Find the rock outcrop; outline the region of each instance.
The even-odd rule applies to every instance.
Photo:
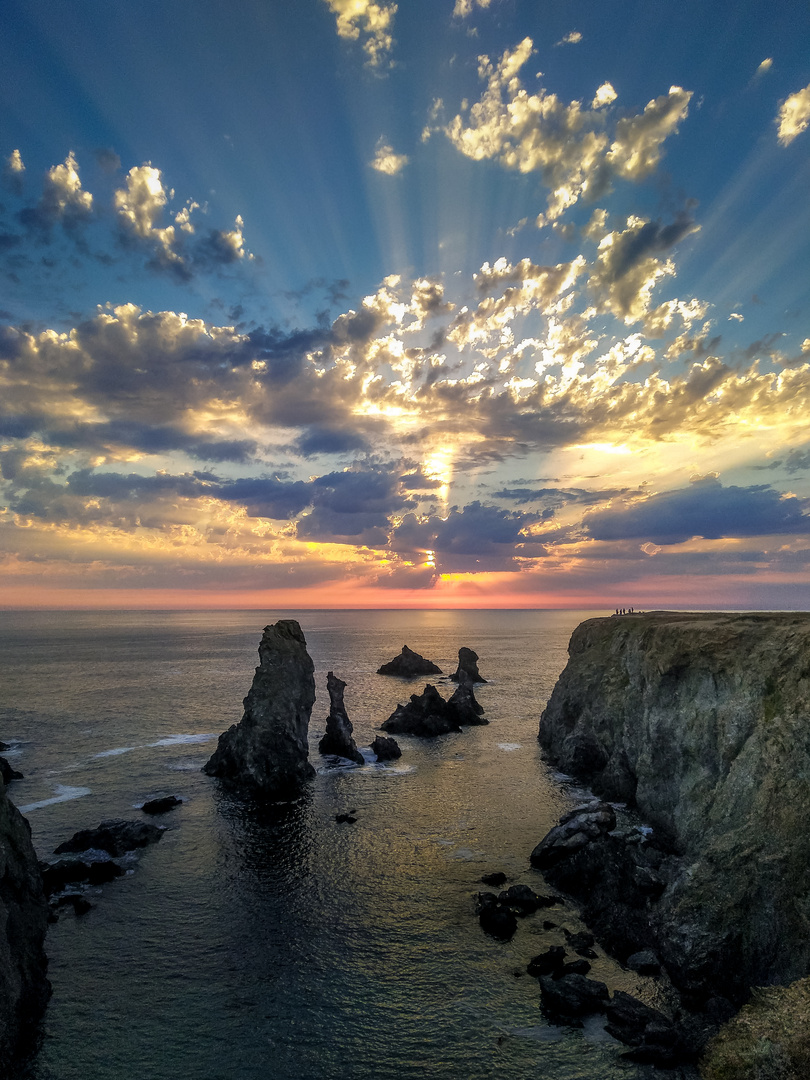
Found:
[[[307,731],[315,696],[314,665],[307,651],[305,637],[296,620],[281,620],[265,628],[259,647],[260,666],[256,668],[252,686],[244,702],[244,714],[241,720],[220,736],[217,749],[202,771],[271,798],[285,799],[296,796],[315,772],[308,759]]]
[[[543,871],[548,878],[583,901],[583,915],[601,940],[621,957],[651,948],[678,987],[705,1001],[720,984],[723,992],[741,1001],[749,986],[791,981],[810,972],[810,889],[806,872],[810,861],[810,722],[810,615],[797,613],[697,614],[653,612],[642,616],[588,620],[571,637],[569,661],[540,720],[539,740],[555,766],[586,781],[602,798],[632,802],[649,828],[600,832]],[[535,851],[534,864],[560,853],[560,844],[545,842],[545,856]]]
[[[326,732],[318,746],[322,755],[336,755],[353,761],[360,765],[364,764],[364,759],[357,747],[353,735],[353,726],[347,715],[344,704],[344,694],[346,683],[338,678],[330,671],[327,676],[327,687],[330,698],[330,711],[326,722]]]
[[[479,657],[474,651],[466,647],[461,647],[458,653],[459,660],[457,670],[449,678],[453,681],[461,682],[466,677],[471,684],[476,683],[486,683],[487,681],[479,673],[477,664]]]
[[[475,699],[471,687],[466,683],[459,686],[449,701],[445,701],[433,685],[427,683],[421,695],[413,694],[406,705],[399,704],[394,712],[381,726],[382,730],[395,734],[401,733],[429,737],[460,731],[462,725],[477,725],[489,723],[479,714],[483,711]]]
[[[119,857],[130,851],[159,841],[165,831],[164,827],[141,821],[132,821],[124,819],[115,819],[102,822],[97,828],[82,830],[75,833],[71,839],[62,843],[54,850],[54,854],[74,854],[90,851],[102,851],[113,857]]]
[[[0,777],[5,785],[14,780],[24,779],[23,774],[13,769],[9,762],[4,757],[0,757]]]
[[[441,669],[436,665],[419,654],[411,650],[407,645],[403,645],[401,652],[397,657],[377,669],[377,674],[390,675],[405,677],[410,677],[441,674]]]
[[[31,1048],[35,1041],[37,1025],[50,995],[50,985],[46,977],[47,961],[44,950],[48,911],[40,871],[27,822],[7,797],[4,784],[0,781],[0,1068]]]
[[[377,735],[371,744],[370,748],[374,753],[378,762],[394,760],[399,759],[402,755],[401,749],[395,739]]]

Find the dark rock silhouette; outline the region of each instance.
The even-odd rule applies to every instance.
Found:
[[[608,803],[594,802],[574,809],[562,817],[559,824],[550,831],[531,853],[530,860],[534,867],[541,870],[549,869],[581,849],[591,842],[600,838],[616,827],[615,811]]]
[[[336,755],[353,761],[360,765],[364,764],[364,759],[357,747],[352,734],[353,726],[347,715],[344,704],[344,692],[346,684],[330,671],[327,676],[327,687],[330,698],[330,711],[326,723],[326,732],[319,744],[320,753],[326,755]]]
[[[474,651],[465,647],[461,647],[458,654],[459,658],[457,671],[448,677],[453,681],[461,682],[465,674],[471,683],[486,683],[487,681],[479,673],[477,664],[479,657]]]
[[[74,854],[92,850],[105,852],[112,857],[118,857],[128,852],[159,841],[166,828],[146,822],[117,819],[103,822],[95,829],[80,830],[69,840],[62,843],[54,850],[54,854]]]
[[[126,873],[125,869],[111,858],[91,857],[84,859],[62,859],[55,862],[43,864],[42,873],[43,884],[46,895],[51,896],[69,885],[89,884],[96,885],[105,884]]]
[[[146,801],[141,809],[145,813],[152,815],[164,813],[178,806],[182,805],[183,800],[173,795]]]
[[[480,714],[481,708],[476,701],[469,685],[461,684],[449,701],[445,701],[433,685],[427,683],[421,695],[413,694],[406,705],[399,704],[393,714],[381,725],[381,729],[395,734],[399,733],[430,737],[460,731],[462,725],[477,725],[489,723]]]
[[[507,875],[503,872],[495,872],[483,875],[479,880],[483,883],[495,887],[505,884],[507,880]]]
[[[561,946],[551,946],[544,952],[532,958],[527,966],[526,970],[529,975],[538,978],[551,975],[563,969],[567,950]]]
[[[609,998],[607,986],[602,982],[589,979],[580,973],[571,973],[564,977],[540,976],[539,980],[543,1007],[552,1018],[560,1018],[566,1021],[604,1011]]]
[[[490,935],[500,940],[510,940],[517,930],[517,919],[515,913],[507,906],[501,903],[498,897],[494,893],[485,892],[477,894],[476,907],[481,927]]]
[[[24,779],[23,774],[13,769],[9,763],[5,758],[0,757],[0,776],[4,784],[7,784],[14,780]]]
[[[36,1041],[38,1023],[50,995],[50,985],[46,977],[47,963],[44,947],[48,918],[48,910],[40,869],[33,846],[29,824],[7,797],[4,783],[0,782],[0,1057],[0,1072],[33,1047]]]
[[[307,651],[305,638],[296,620],[282,620],[265,628],[259,647],[260,666],[256,668],[252,686],[244,702],[243,718],[221,735],[217,749],[202,771],[271,798],[282,799],[295,797],[315,774],[308,758],[307,730],[315,698],[314,665]]]
[[[392,660],[376,670],[378,674],[406,677],[441,674],[441,669],[433,663],[404,645],[400,654]]]
[[[401,749],[395,739],[377,735],[371,744],[370,748],[376,756],[378,762],[399,759],[402,755]]]

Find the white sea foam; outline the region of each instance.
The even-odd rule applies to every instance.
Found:
[[[71,787],[63,785],[57,785],[54,790],[56,794],[51,798],[22,806],[18,808],[23,814],[52,805],[73,800],[91,794],[91,789],[80,787]]]
[[[497,747],[505,751],[513,751],[518,750],[522,748],[522,744],[514,743],[498,743]]]
[[[192,744],[196,744],[208,742],[219,737],[216,733],[208,733],[206,734],[178,734],[166,737],[155,742],[147,745],[148,748]]]
[[[117,756],[130,752],[136,748],[134,747],[120,747],[100,752],[91,756],[94,758],[103,758]]]

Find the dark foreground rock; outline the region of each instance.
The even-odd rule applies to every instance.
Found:
[[[413,694],[406,705],[398,705],[395,711],[381,726],[382,730],[395,734],[410,734],[429,737],[460,731],[462,725],[488,723],[481,716],[471,688],[461,684],[449,701],[445,701],[434,686],[427,684],[421,695]]]
[[[496,895],[488,892],[478,894],[476,901],[476,906],[481,927],[490,935],[500,940],[508,940],[513,937],[517,929],[517,918],[514,912],[506,905],[501,903]]]
[[[68,886],[83,884],[96,885],[106,884],[125,874],[126,870],[111,858],[90,857],[83,859],[62,859],[55,862],[42,864],[42,876],[44,889],[47,896],[52,896]]]
[[[376,736],[371,744],[370,748],[374,753],[378,762],[396,760],[402,756],[402,751],[395,739],[383,736]]]
[[[23,774],[18,771],[14,770],[7,760],[6,758],[0,757],[0,777],[5,785],[14,780],[24,779]]]
[[[552,763],[586,782],[605,799],[631,801],[654,831],[650,843],[636,837],[604,836],[591,841],[554,867],[555,882],[586,903],[584,916],[601,941],[606,929],[620,958],[651,948],[679,989],[705,1001],[719,990],[740,1004],[752,985],[789,982],[810,973],[810,936],[807,932],[807,868],[810,864],[808,694],[810,683],[810,615],[803,613],[700,614],[655,612],[631,617],[588,620],[571,637],[569,661],[541,718],[539,739]]]
[[[473,690],[473,685],[464,672],[455,690],[448,702],[448,707],[455,716],[459,724],[464,726],[485,725],[489,722],[483,717],[483,708],[476,699]]]
[[[326,722],[326,732],[319,744],[320,753],[326,755],[336,755],[353,761],[360,765],[364,764],[364,759],[357,747],[353,735],[353,726],[346,712],[344,704],[344,694],[346,683],[338,678],[330,671],[327,676],[327,687],[330,698],[330,711]]]
[[[47,961],[44,948],[48,911],[40,870],[31,840],[30,829],[27,822],[7,797],[4,783],[0,782],[0,1074],[19,1056],[30,1050],[36,1042],[37,1027],[50,995],[50,985],[46,977]]]
[[[244,713],[241,721],[222,734],[215,752],[204,767],[205,772],[272,799],[294,798],[315,774],[308,758],[307,730],[315,698],[314,665],[307,651],[305,638],[299,624],[293,620],[281,620],[265,628],[259,648],[260,665],[256,669],[252,686],[244,702]]]
[[[466,647],[459,648],[458,658],[459,656],[457,671],[448,677],[452,680],[460,682],[466,678],[471,683],[486,683],[487,681],[479,673],[477,664],[479,657],[474,651]]]
[[[71,839],[60,844],[55,850],[54,854],[74,854],[93,850],[105,852],[112,857],[119,857],[126,853],[159,841],[166,828],[146,822],[117,819],[103,822],[95,829],[79,830]]]
[[[562,978],[555,979],[551,976],[540,976],[539,980],[543,1007],[552,1018],[578,1018],[603,1012],[609,999],[608,987],[602,982],[590,979],[581,974],[572,973]]]
[[[165,813],[183,804],[183,799],[173,795],[170,795],[145,802],[141,809],[145,813],[152,815]]]
[[[377,674],[390,675],[404,677],[410,677],[441,674],[441,670],[438,666],[412,650],[405,644],[400,654],[392,660],[377,669]]]

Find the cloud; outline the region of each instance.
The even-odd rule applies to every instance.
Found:
[[[547,212],[538,219],[538,225],[553,221],[585,195],[593,199],[605,191],[615,177],[637,182],[653,172],[661,157],[663,143],[687,115],[691,93],[676,87],[648,104],[643,113],[616,121],[611,142],[605,108],[612,87],[604,83],[596,93],[593,109],[584,108],[579,100],[565,104],[554,94],[542,89],[530,95],[523,86],[518,74],[534,51],[532,39],[526,37],[512,52],[506,51],[496,64],[486,56],[479,57],[479,77],[487,84],[481,99],[441,128],[456,148],[465,155],[476,160],[497,159],[504,167],[524,173],[539,172],[550,191]]]
[[[480,9],[488,9],[492,0],[456,0],[453,12],[453,18],[464,18],[470,16],[476,7]]]
[[[325,0],[329,8],[337,17],[337,32],[340,37],[349,40],[362,40],[362,46],[367,56],[367,64],[372,67],[381,67],[386,60],[393,46],[392,28],[398,4],[382,0],[378,3],[373,0]]]
[[[754,78],[760,78],[770,70],[773,64],[773,58],[765,58],[758,66],[755,73]]]
[[[25,167],[19,150],[15,148],[5,160],[2,172],[3,185],[16,194],[22,193],[22,176],[25,171]]]
[[[561,46],[567,44],[576,44],[582,42],[583,36],[581,32],[574,30],[565,35],[565,36],[555,43],[555,47]]]
[[[778,127],[778,140],[783,146],[787,146],[800,134],[806,130],[810,124],[810,83],[806,87],[789,96],[781,105],[775,121]]]
[[[45,175],[43,182],[43,192],[39,201],[34,207],[26,207],[19,212],[19,219],[27,228],[46,231],[56,222],[60,221],[68,228],[74,227],[89,218],[93,211],[93,195],[82,188],[77,161],[72,150],[63,163],[50,168]]]
[[[747,487],[724,487],[716,478],[704,478],[685,488],[656,494],[634,504],[586,513],[583,524],[588,534],[597,540],[609,541],[630,539],[645,540],[660,544],[680,544],[697,536],[713,540],[724,538],[804,533],[810,531],[810,516],[803,514],[803,503],[793,495],[783,495],[766,484]]]
[[[183,257],[175,248],[177,237],[174,225],[159,225],[168,201],[174,196],[174,191],[166,189],[163,184],[161,171],[148,162],[143,165],[134,167],[127,174],[125,187],[117,190],[114,196],[114,205],[118,215],[118,221],[125,235],[146,243],[153,253],[153,260],[156,265],[172,271],[182,278],[189,278],[190,272]]]
[[[390,145],[385,142],[381,136],[377,143],[374,157],[369,164],[377,171],[392,176],[398,174],[409,162],[408,156],[404,154],[397,154]]]

